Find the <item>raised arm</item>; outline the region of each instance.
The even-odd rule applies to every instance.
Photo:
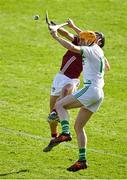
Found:
[[[57,35],[57,29],[56,31],[54,26],[51,26],[50,29],[51,29],[51,33],[52,37],[58,41],[62,46],[71,51],[77,53],[81,54],[80,46],[76,46],[72,43],[62,38]]]
[[[61,29],[58,29],[58,33],[63,36],[67,38],[68,40],[73,41],[74,41],[74,34],[73,34],[69,32],[63,28],[59,28]]]
[[[63,28],[61,27],[62,28],[58,29],[58,33],[66,38],[71,41],[74,41],[74,34],[73,34],[69,32]],[[53,21],[51,21],[51,25],[58,25]],[[50,30],[50,26],[49,24],[49,28]]]
[[[71,28],[79,35],[79,34],[82,30],[80,28],[76,26],[72,20],[73,19],[68,19],[67,22],[68,22],[68,26]]]

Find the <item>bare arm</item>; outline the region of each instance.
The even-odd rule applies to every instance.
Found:
[[[55,28],[54,29],[52,25],[51,32],[51,34],[53,38],[57,40],[62,46],[71,51],[77,53],[81,54],[81,51],[79,46],[77,46],[70,42],[60,37],[58,37],[57,33],[58,32],[54,30]]]
[[[69,32],[63,28],[61,27],[62,28],[58,29],[58,33],[63,36],[67,38],[68,40],[73,41],[74,41],[74,34],[73,34]],[[67,22],[69,27],[72,28],[79,36],[79,34],[82,30],[76,26],[72,20],[70,19],[68,19]],[[52,21],[52,25],[56,25],[57,24]],[[49,28],[50,30],[50,27]]]
[[[105,57],[105,70],[108,71],[110,70],[110,65],[107,59]]]
[[[60,28],[59,30],[58,28],[58,33],[67,38],[68,40],[73,41],[74,39],[74,35],[71,33],[70,33],[66,30],[64,28]],[[70,19],[68,19],[67,22],[68,22],[68,26],[71,28],[79,35],[79,34],[82,30],[74,24],[74,22]]]
[[[67,22],[68,22],[68,26],[71,28],[79,35],[79,34],[82,30],[74,24],[74,22],[70,19],[68,19]]]
[[[66,30],[62,27],[58,29],[58,33],[66,38],[71,41],[74,41],[74,34],[71,33]],[[57,25],[55,22],[51,21],[51,26],[52,26],[55,25],[53,26]],[[50,31],[50,24],[48,27]]]
[[[74,41],[74,35],[73,34],[68,32],[68,31],[63,28],[59,28],[61,29],[58,29],[58,33],[63,36],[67,38],[68,40],[73,41]]]
[[[73,52],[81,54],[81,52],[80,47],[76,46],[70,42],[57,36],[58,37],[53,38],[55,39],[64,47],[69,50]]]

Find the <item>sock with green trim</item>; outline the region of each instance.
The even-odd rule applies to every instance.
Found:
[[[70,134],[69,126],[69,122],[66,120],[62,120],[61,123],[62,129],[62,133],[66,134]]]
[[[86,160],[86,148],[80,148],[79,151],[79,160],[83,161]]]

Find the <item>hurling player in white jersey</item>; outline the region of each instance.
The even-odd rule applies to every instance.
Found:
[[[83,129],[87,122],[90,118],[94,112],[96,112],[99,108],[104,98],[103,88],[104,84],[104,80],[105,58],[103,51],[97,44],[97,38],[95,33],[91,31],[87,31],[81,32],[79,34],[80,42],[80,46],[73,45],[72,43],[58,36],[57,33],[56,29],[52,26],[51,27],[51,33],[52,37],[58,41],[61,45],[73,52],[74,52],[78,53],[82,55],[83,73],[84,82],[85,86],[81,89],[71,95],[69,95],[60,100],[56,102],[56,109],[58,113],[61,124],[62,129],[62,133],[55,139],[53,141],[54,145],[56,145],[62,142],[67,141],[71,141],[72,138],[70,133],[69,124],[69,118],[68,111],[66,110],[73,108],[80,108],[80,110],[76,119],[74,127],[76,132],[79,150],[79,159],[73,165],[66,169],[69,171],[77,171],[81,169],[86,169],[87,167],[86,155],[87,137],[84,129]]]
[[[51,90],[50,101],[50,114],[48,117],[48,122],[50,127],[51,135],[51,139],[47,146],[43,149],[44,152],[48,152],[51,151],[54,146],[54,144],[52,144],[52,140],[56,138],[58,135],[58,116],[56,111],[54,107],[57,100],[64,97],[65,96],[71,94],[78,88],[79,82],[79,77],[82,70],[82,57],[81,55],[74,52],[72,52],[68,50],[64,55],[62,59],[62,61],[60,71],[54,78]],[[63,36],[67,39],[71,41],[73,44],[78,45],[79,39],[78,34],[79,36],[79,34],[82,30],[77,27],[71,19],[68,19],[68,26],[73,29],[76,33],[77,35],[73,34],[69,32],[63,28],[60,28],[58,31],[59,34]],[[105,40],[103,33],[99,32],[95,32],[99,41],[99,46],[102,47],[104,46]],[[51,21],[52,24],[55,25],[55,23]],[[106,64],[108,63],[106,62],[105,62]]]

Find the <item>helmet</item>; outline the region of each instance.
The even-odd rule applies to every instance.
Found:
[[[98,45],[102,48],[105,44],[105,37],[103,33],[101,32],[96,32],[98,31],[95,32],[97,39],[97,40],[101,39],[100,40]]]
[[[89,46],[93,44],[96,40],[96,34],[92,31],[83,31],[79,33],[79,37],[81,40],[85,40],[85,41],[89,42]]]

